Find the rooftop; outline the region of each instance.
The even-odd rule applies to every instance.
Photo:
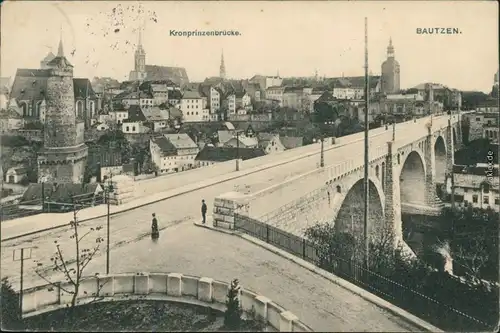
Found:
[[[194,141],[190,138],[188,134],[184,133],[178,133],[176,134],[164,134],[164,137],[168,139],[175,147],[176,149],[197,148],[199,148],[198,147]]]
[[[172,156],[177,155],[177,150],[175,146],[166,138],[164,136],[161,136],[153,138],[150,140],[159,147],[164,157],[165,156]]]

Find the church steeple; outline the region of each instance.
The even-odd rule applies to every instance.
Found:
[[[60,57],[64,57],[63,45],[62,38],[62,28],[61,26],[60,35],[60,39],[58,48],[58,52],[57,56]]]
[[[394,48],[392,44],[392,38],[390,38],[389,42],[389,46],[387,48],[387,57],[390,58],[394,58]]]
[[[223,49],[221,55],[220,73],[220,78],[225,79],[226,77],[226,71],[225,67],[224,58]]]
[[[144,73],[146,69],[145,59],[146,55],[145,51],[142,45],[142,31],[143,27],[140,27],[138,33],[138,43],[137,48],[135,52],[135,71],[138,73]]]

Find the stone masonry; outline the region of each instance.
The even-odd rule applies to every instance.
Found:
[[[84,124],[77,122],[74,106],[73,67],[65,57],[63,53],[62,40],[59,46],[58,55],[48,64],[51,69],[50,76],[47,81],[46,102],[46,112],[44,128],[44,146],[38,157],[38,176],[39,182],[76,183],[82,182],[88,153],[88,149],[84,142]]]

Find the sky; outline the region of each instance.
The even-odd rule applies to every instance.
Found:
[[[143,26],[143,46],[146,52],[146,63],[152,65],[177,66],[186,68],[190,81],[201,81],[208,76],[218,76],[221,53],[223,49],[227,76],[233,78],[249,78],[256,74],[290,76],[313,76],[317,69],[319,76],[364,76],[364,18],[368,17],[368,30],[369,70],[375,75],[380,73],[381,63],[385,60],[389,38],[393,41],[396,59],[401,67],[401,88],[409,88],[424,82],[441,83],[460,90],[491,91],[494,75],[498,69],[498,3],[494,1],[375,1],[333,1],[255,2],[251,1],[213,2],[95,1],[75,2],[21,1],[2,3],[1,20],[1,77],[14,77],[17,68],[39,68],[41,59],[50,51],[56,54],[60,36],[63,41],[65,54],[74,66],[75,77],[107,76],[126,81],[134,65],[134,53],[138,40],[138,29]],[[170,30],[215,30],[237,30],[241,36],[182,37],[170,35]],[[458,28],[461,34],[429,35],[416,34],[417,28],[434,28]]]

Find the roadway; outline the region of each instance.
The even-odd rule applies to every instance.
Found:
[[[202,199],[206,199],[208,207],[212,207],[214,198],[222,193],[232,191],[237,187],[242,188],[248,186],[252,192],[280,183],[289,178],[313,170],[319,163],[319,145],[297,148],[304,152],[317,150],[317,154],[283,165],[244,176],[162,201],[111,216],[110,236],[113,261],[112,271],[133,271],[138,263],[142,270],[177,271],[199,275],[204,273],[197,270],[199,261],[210,261],[213,271],[206,276],[229,280],[234,277],[224,275],[224,270],[217,268],[227,259],[219,259],[208,252],[202,252],[197,255],[196,263],[187,261],[177,269],[171,269],[167,266],[157,266],[167,258],[181,256],[182,252],[173,254],[160,251],[141,257],[138,262],[129,259],[145,249],[135,246],[149,236],[151,215],[154,211],[158,215],[160,230],[172,230],[171,234],[183,225],[196,219],[200,219],[200,204]],[[52,266],[47,264],[55,249],[55,240],[60,245],[63,252],[70,258],[74,258],[74,240],[70,239],[71,231],[68,227],[57,229],[2,242],[1,253],[1,276],[11,276],[11,280],[16,286],[19,280],[19,262],[12,262],[12,250],[33,246],[32,259],[43,261],[42,269],[48,269]],[[362,152],[363,141],[363,132],[337,139],[337,144],[331,147],[325,144],[325,166],[337,163],[347,156],[352,156],[353,151]],[[80,234],[91,228],[103,225],[103,229],[90,235],[80,244],[81,248],[94,246],[96,236],[106,237],[106,218],[99,218],[80,225]],[[392,129],[381,128],[370,131],[370,138],[374,146],[383,145],[392,138]],[[207,241],[204,237],[193,239],[188,232],[173,235],[171,239],[190,248],[194,248]],[[35,264],[31,259],[25,262],[25,287],[43,282],[34,272]],[[410,122],[398,124],[396,136],[410,136],[412,127],[425,126],[427,119],[419,119],[416,123]],[[267,158],[268,160],[288,157],[298,153],[291,150]],[[235,249],[224,241],[214,244],[214,251],[220,250],[222,244],[228,247],[226,253],[231,253]],[[268,274],[285,274],[278,266],[269,268]],[[26,223],[38,223],[45,215],[38,215],[28,219]],[[96,261],[102,262],[105,256],[101,254]],[[150,186],[156,181],[143,181]],[[258,166],[259,158],[251,162]],[[253,266],[245,266],[245,270],[251,270]],[[334,315],[339,321],[343,320],[341,316]],[[305,282],[302,288],[311,288]],[[1,225],[8,224],[13,221],[5,221]],[[404,330],[398,325],[396,331]],[[343,306],[336,306],[338,312]],[[340,330],[337,326],[329,329]],[[294,198],[286,198],[289,203]],[[258,280],[258,275],[253,275],[254,278]],[[351,142],[350,146],[342,146]],[[258,265],[266,266],[265,262]],[[3,239],[9,235],[2,235]],[[58,218],[51,215],[52,219]],[[275,301],[280,302],[278,297]]]
[[[238,187],[242,189],[248,186],[252,192],[280,183],[287,179],[315,168],[319,162],[318,154],[277,167],[247,175],[243,177],[220,183],[185,194],[170,198],[166,200],[125,212],[112,215],[110,221],[111,247],[128,242],[150,231],[151,213],[158,214],[160,228],[165,228],[200,217],[200,208],[201,200],[205,199],[209,207],[213,207],[213,199],[220,194],[231,191]],[[2,242],[1,255],[2,275],[17,275],[17,268],[12,266],[12,249],[24,246],[35,246],[33,255],[39,258],[48,258],[54,250],[54,240],[57,239],[62,249],[71,249],[74,245],[73,239],[69,239],[70,232],[67,227],[43,232]],[[337,163],[354,151],[362,151],[362,132],[354,135],[340,138],[340,144],[333,146],[334,149],[325,151],[325,165]],[[374,145],[386,143],[392,136],[392,130],[382,129],[371,130],[370,135]],[[297,195],[305,195],[308,191],[291,192],[289,197],[282,198],[282,202],[269,205],[258,213],[265,213],[265,209],[272,210],[287,202],[293,201]],[[397,125],[397,135],[405,134],[413,126],[421,126],[426,123],[425,119],[419,119],[416,124],[410,122]],[[100,218],[84,223],[83,228],[106,226],[106,218]],[[45,215],[37,215],[26,219],[24,223],[31,224],[40,224]],[[89,236],[84,242],[89,246],[94,242]],[[2,227],[7,226],[16,220],[2,222]],[[357,142],[345,147],[341,146],[349,142]],[[26,272],[32,268],[27,262]],[[57,219],[57,215],[52,214],[50,219]],[[2,238],[10,237],[2,232]],[[100,233],[105,237],[104,228]]]
[[[296,315],[315,331],[324,331],[417,332],[421,330],[403,318],[399,317],[332,282],[298,265],[259,246],[235,236],[193,226],[190,222],[169,227],[161,232],[160,239],[154,243],[149,236],[137,237],[126,242],[114,249],[111,254],[111,272],[176,272],[190,275],[211,277],[223,281],[230,281],[237,277],[243,286],[271,299]],[[86,267],[87,276],[98,272],[103,273],[105,269],[105,256],[99,256]],[[29,288],[32,284],[28,282],[25,287]]]

